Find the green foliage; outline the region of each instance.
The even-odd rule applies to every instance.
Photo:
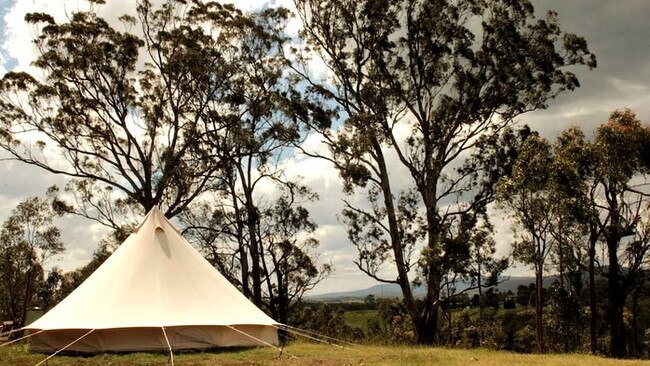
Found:
[[[376,343],[392,345],[397,344],[412,344],[415,340],[415,336],[409,314],[403,302],[397,299],[380,299],[378,302],[378,309],[375,315],[367,320],[367,338]]]
[[[350,239],[358,250],[357,267],[367,275],[385,282],[399,283],[419,340],[423,343],[434,342],[441,284],[448,272],[459,269],[468,256],[466,239],[485,213],[487,204],[492,200],[495,177],[509,170],[486,162],[508,162],[516,148],[498,146],[499,136],[516,116],[527,111],[546,107],[546,101],[563,91],[579,86],[576,76],[566,68],[575,65],[595,66],[595,58],[581,37],[562,32],[555,13],[549,13],[546,18],[537,19],[530,1],[433,2],[416,0],[352,1],[309,0],[294,2],[304,25],[302,36],[330,70],[331,84],[309,79],[313,98],[333,101],[343,123],[338,129],[307,121],[307,125],[323,134],[332,154],[329,158],[340,172],[346,192],[365,191],[369,205],[361,207],[347,203],[342,216]],[[427,301],[417,306],[410,289],[411,282],[427,286]],[[397,279],[379,276],[387,262],[396,267]],[[392,164],[397,164],[408,179],[401,179],[397,190]]]
[[[11,215],[4,222],[0,231],[0,318],[12,320],[17,328],[24,326],[29,308],[33,305],[38,289],[44,278],[44,266],[50,258],[63,252],[65,248],[60,239],[60,231],[53,223],[54,214],[46,202],[40,198],[32,197],[21,202],[11,211]]]
[[[584,325],[588,323],[581,305],[578,299],[563,288],[558,286],[550,290],[549,310],[547,314],[547,323],[549,338],[549,349],[555,351],[568,352],[574,352],[581,349],[582,345],[584,330]]]
[[[584,267],[595,272],[596,252],[598,242],[604,243],[602,272],[606,274],[608,282],[610,345],[610,354],[623,357],[627,352],[624,317],[624,305],[638,274],[643,272],[641,263],[647,258],[649,243],[645,236],[642,222],[647,214],[644,209],[648,205],[647,194],[647,158],[643,155],[650,143],[650,129],[642,124],[630,110],[615,110],[610,116],[609,121],[599,127],[592,141],[587,140],[579,129],[573,128],[561,133],[556,144],[555,178],[557,182],[555,190],[559,202],[566,202],[554,214],[565,226],[560,226],[567,234],[557,239],[574,245],[567,246],[558,244],[558,249],[566,248],[573,258],[566,262],[569,270],[576,278]],[[592,351],[597,351],[597,331],[592,318]],[[591,293],[590,302],[594,303],[596,293]],[[592,315],[597,313],[592,303]]]
[[[209,139],[226,128],[238,128],[236,119],[238,102],[251,85],[248,81],[251,71],[264,62],[279,62],[254,56],[276,45],[277,33],[268,32],[283,28],[287,13],[282,10],[269,10],[257,15],[244,14],[234,8],[216,3],[166,1],[157,6],[146,0],[138,2],[136,9],[137,17],[122,17],[123,21],[139,27],[137,31],[120,31],[92,11],[71,13],[66,22],[58,24],[48,14],[28,14],[25,20],[36,28],[34,43],[39,53],[33,63],[43,74],[42,80],[23,73],[7,73],[0,83],[0,99],[2,118],[0,146],[17,160],[72,178],[66,190],[76,199],[58,206],[117,228],[134,206],[140,213],[160,204],[169,218],[175,216],[204,191],[219,186],[228,162],[214,155]],[[256,105],[247,106],[251,116],[271,115],[278,105],[261,98]],[[276,135],[290,135],[296,132],[274,129]],[[55,162],[45,157],[56,152],[60,158]],[[35,133],[40,142],[30,143]]]
[[[274,284],[267,288],[267,295],[270,300],[271,313],[277,316],[280,321],[286,321],[289,313],[302,298],[305,293],[310,290],[331,272],[331,268],[327,263],[319,267],[316,262],[316,257],[313,253],[320,243],[313,236],[316,226],[310,218],[309,213],[304,207],[296,205],[291,201],[281,197],[275,205],[265,213],[266,219],[261,225],[264,231],[263,240],[265,244],[264,256],[264,276],[275,278],[268,280]]]
[[[321,303],[313,306],[307,306],[303,304],[295,308],[290,315],[289,324],[304,330],[327,336],[352,342],[356,342],[361,339],[363,333],[360,327],[351,326],[346,323],[343,309],[339,307],[335,308],[325,303]]]

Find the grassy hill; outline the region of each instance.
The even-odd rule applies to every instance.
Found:
[[[175,365],[180,366],[245,365],[268,366],[288,366],[311,365],[330,366],[341,365],[364,366],[380,365],[391,366],[439,365],[458,366],[482,366],[535,365],[554,366],[566,365],[577,366],[650,366],[650,361],[626,360],[616,360],[584,355],[526,355],[480,349],[465,350],[411,346],[397,347],[359,346],[354,349],[343,349],[325,345],[302,343],[296,343],[285,348],[285,352],[279,357],[279,351],[269,348],[237,349],[198,353],[184,353],[175,355]],[[120,366],[169,365],[167,354],[151,354],[138,353],[118,355],[113,354],[82,357],[57,356],[49,361],[49,366],[94,366],[105,365]],[[44,355],[29,352],[25,345],[0,348],[0,366],[32,366],[44,359]]]

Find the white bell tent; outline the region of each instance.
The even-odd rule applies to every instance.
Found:
[[[202,349],[233,346],[278,345],[277,329],[280,325],[253,304],[231,284],[196,250],[188,243],[158,209],[154,208],[121,246],[84,282],[60,303],[33,323],[23,328],[32,332],[31,345],[35,351],[56,352],[63,350],[86,353],[134,351],[150,351],[188,349]]]

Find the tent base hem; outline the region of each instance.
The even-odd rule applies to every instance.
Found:
[[[164,326],[173,351],[202,351],[221,348],[264,346],[260,341],[273,345],[278,345],[277,327],[268,325],[231,325],[235,330],[225,326]],[[97,329],[87,336],[71,345],[65,350],[66,354],[127,353],[132,352],[152,352],[169,353],[169,347],[165,336],[160,327],[133,327],[124,328]],[[46,330],[30,338],[30,348],[36,352],[48,353],[56,352],[86,333],[90,329],[58,329]]]

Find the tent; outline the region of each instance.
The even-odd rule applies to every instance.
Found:
[[[186,349],[202,349],[233,346],[278,345],[277,328],[279,324],[254,305],[230,283],[188,243],[158,209],[154,208],[120,247],[83,283],[59,304],[24,329],[32,331],[31,346],[35,351],[56,352],[63,350],[85,353],[135,351],[160,351]]]

